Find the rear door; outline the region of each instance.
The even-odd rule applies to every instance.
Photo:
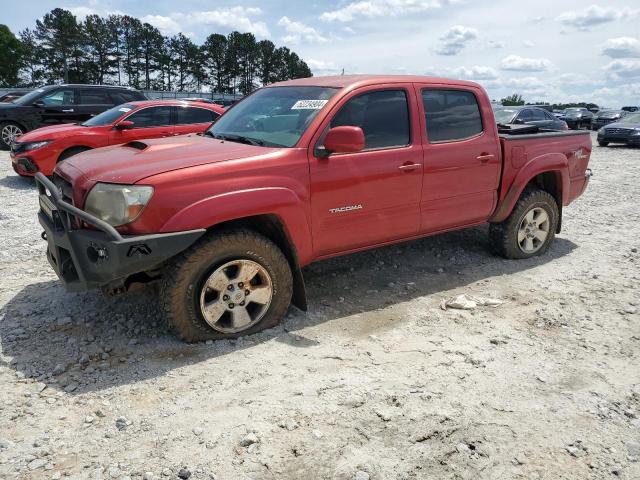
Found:
[[[180,135],[190,133],[200,133],[205,131],[219,115],[214,111],[204,108],[187,105],[185,106],[175,106],[176,116],[176,123],[173,135]]]
[[[76,117],[78,121],[84,121],[115,106],[115,104],[111,97],[105,89],[97,88],[80,88],[77,90],[76,109]]]
[[[122,130],[112,129],[110,137],[110,144],[120,144],[147,138],[151,138],[168,137],[172,135],[174,130],[172,110],[172,106],[167,105],[165,106],[154,106],[141,108],[128,116],[122,119],[134,122],[133,128],[126,130]]]
[[[360,88],[345,98],[333,109],[312,142],[310,148],[311,199],[314,251],[318,257],[416,235],[419,228],[419,208],[422,173],[422,150],[415,94],[410,83]],[[328,129],[337,126],[359,126],[365,134],[365,149],[355,153],[332,154],[327,158],[315,156],[314,146],[320,146]]]
[[[76,92],[74,88],[70,87],[65,87],[53,90],[48,92],[37,101],[43,105],[40,107],[42,125],[49,125],[65,123],[72,123],[77,121],[76,100]]]
[[[479,89],[446,86],[418,85],[421,114],[423,119],[424,167],[421,208],[421,232],[433,232],[485,221],[489,217],[495,206],[500,173],[500,149],[495,126],[483,124],[483,119],[493,119],[491,107],[478,101],[484,93]]]

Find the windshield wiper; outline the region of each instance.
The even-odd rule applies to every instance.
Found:
[[[238,135],[219,134],[215,134],[211,133],[211,136],[216,139],[232,141],[258,146],[264,146],[264,141],[260,140]]]

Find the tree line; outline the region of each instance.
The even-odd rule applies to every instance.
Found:
[[[551,106],[553,110],[562,110],[573,107],[580,107],[589,109],[594,108],[599,108],[597,104],[588,102],[559,103],[551,103],[542,101],[538,102],[525,102],[525,101],[522,95],[515,93],[513,94],[501,99],[500,102],[503,106],[515,106],[534,105],[547,105]]]
[[[74,83],[127,85],[138,89],[186,91],[205,87],[221,93],[249,93],[258,86],[288,79],[313,76],[309,67],[297,54],[286,47],[278,47],[269,40],[257,41],[253,34],[234,31],[227,35],[213,33],[199,46],[182,33],[169,37],[163,35],[158,28],[127,15],[89,15],[81,22],[69,11],[57,8],[37,20],[34,28],[21,31],[17,37],[4,25],[0,25],[0,86],[23,86],[32,87],[50,83]]]

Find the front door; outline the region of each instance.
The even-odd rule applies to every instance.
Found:
[[[363,88],[344,99],[335,107],[313,142],[310,150],[311,198],[314,250],[316,256],[324,256],[416,235],[419,228],[419,211],[422,171],[422,155],[415,97],[411,85],[396,85]],[[322,140],[328,129],[337,126],[360,126],[365,134],[365,147],[362,152],[333,154],[326,158],[315,156],[313,146],[322,145]]]
[[[123,119],[134,122],[133,128],[124,130],[112,129],[110,137],[110,144],[121,144],[136,140],[149,138],[168,137],[172,135],[174,130],[172,110],[174,108],[170,106],[154,106],[140,109]]]
[[[41,106],[35,107],[40,109],[41,115],[41,122],[43,126],[65,123],[72,123],[78,121],[77,116],[75,93],[74,88],[61,88],[49,92],[35,102]]]
[[[418,88],[421,99],[420,106],[425,119],[424,144],[424,172],[421,211],[421,231],[428,233],[485,221],[491,214],[496,204],[501,165],[500,152],[495,125],[483,124],[483,118],[493,118],[489,104],[484,106],[484,115],[477,99],[481,94],[481,90],[444,87],[440,88],[423,86]]]

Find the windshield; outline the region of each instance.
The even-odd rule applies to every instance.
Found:
[[[110,109],[100,114],[93,117],[81,124],[83,126],[105,126],[113,124],[116,120],[125,114],[131,111],[135,107],[130,104],[123,104]]]
[[[618,122],[620,123],[640,123],[640,113],[634,113],[625,116]]]
[[[292,87],[267,87],[259,90],[227,111],[207,132],[208,136],[259,145],[283,147],[291,147],[296,144],[312,120],[338,90],[334,88],[322,87]]]
[[[43,88],[40,88],[30,92],[23,96],[12,101],[12,103],[19,105],[30,105],[47,90]]]
[[[511,122],[514,116],[517,114],[518,110],[512,109],[498,109],[494,111],[494,115],[497,123],[503,124],[507,124]]]

